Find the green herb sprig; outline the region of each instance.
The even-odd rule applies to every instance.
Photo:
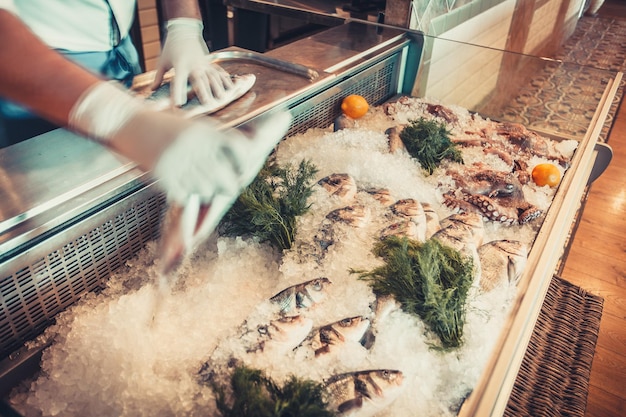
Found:
[[[223,417],[331,417],[336,415],[326,409],[328,405],[324,398],[324,390],[323,385],[310,380],[297,379],[294,375],[288,379],[282,387],[278,385],[259,370],[242,367],[236,367],[230,380],[230,387],[213,385],[216,396],[216,407]]]
[[[461,153],[450,139],[450,133],[447,129],[445,124],[423,118],[414,120],[410,120],[408,125],[400,132],[400,137],[406,148],[409,154],[418,160],[423,168],[431,175],[444,159],[462,163],[463,161]]]
[[[307,202],[313,191],[313,179],[318,169],[310,162],[302,160],[297,169],[290,165],[280,167],[274,163],[267,164],[253,181],[243,192],[225,216],[222,222],[222,233],[229,236],[237,236],[252,235],[258,238],[262,242],[268,242],[273,246],[281,250],[290,249],[293,243],[296,232],[296,219],[308,211],[311,205]]]
[[[471,258],[462,256],[460,252],[443,245],[437,239],[430,239],[423,244],[405,237],[390,236],[377,243],[374,248],[374,253],[385,261],[384,265],[368,272],[361,272],[360,277],[369,281],[374,293],[379,296],[391,295],[399,302],[405,312],[416,315],[422,319],[426,324],[439,338],[443,351],[459,347],[463,344],[463,330],[466,310],[465,306],[467,295],[473,279],[473,262]]]

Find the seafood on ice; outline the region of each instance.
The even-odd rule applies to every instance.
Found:
[[[329,404],[339,415],[393,417],[418,414],[425,416],[455,416],[459,406],[477,384],[497,342],[497,334],[505,327],[528,255],[557,189],[536,186],[528,178],[533,164],[556,161],[565,170],[576,148],[576,141],[552,141],[519,126],[494,122],[461,108],[416,98],[407,97],[373,108],[361,119],[293,135],[280,143],[273,158],[281,166],[307,160],[317,167],[309,211],[298,218],[293,247],[279,253],[251,237],[215,236],[183,263],[180,281],[160,307],[160,320],[150,327],[145,306],[150,304],[150,284],[155,278],[154,247],[150,246],[125,271],[112,277],[108,289],[69,308],[47,332],[57,341],[45,351],[41,373],[25,391],[12,395],[12,405],[30,415],[54,415],[63,409],[68,416],[216,415],[214,395],[202,381],[227,372],[232,364],[241,362],[262,370],[279,382],[293,375],[323,383]],[[404,311],[397,301],[377,298],[368,282],[353,272],[378,268],[382,260],[373,254],[373,247],[391,235],[426,243],[433,238],[473,259],[476,272],[466,301],[464,343],[450,352],[433,349],[437,341],[421,319]],[[445,160],[428,176],[420,164],[401,144],[400,130],[417,117],[444,123],[462,154],[463,163]]]

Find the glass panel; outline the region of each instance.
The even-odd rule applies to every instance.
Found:
[[[535,130],[562,137],[582,138],[586,133],[606,87],[616,76],[616,72],[545,58],[515,53],[439,38],[426,36],[420,75],[412,92],[414,96],[436,99],[443,104],[455,104],[495,120],[520,123]],[[620,100],[616,97],[615,106]]]

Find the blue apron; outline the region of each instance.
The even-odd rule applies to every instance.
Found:
[[[101,52],[75,52],[60,50],[56,50],[69,59],[89,70],[108,79],[117,80],[129,87],[132,85],[133,77],[141,71],[138,54],[129,37],[125,37],[118,46],[109,51]],[[2,99],[0,99],[0,115],[5,118],[32,118],[36,116],[22,106]]]

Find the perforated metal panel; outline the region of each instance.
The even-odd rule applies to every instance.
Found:
[[[3,358],[21,346],[26,341],[36,336],[51,323],[55,315],[76,301],[80,296],[89,291],[97,291],[112,273],[138,252],[149,241],[158,238],[160,221],[165,207],[165,198],[158,193],[144,194],[145,199],[117,204],[89,221],[66,228],[53,240],[58,243],[51,252],[49,244],[28,249],[25,253],[16,257],[10,264],[20,268],[7,275],[5,271],[0,281],[0,350]]]
[[[372,105],[377,105],[397,94],[398,74],[400,63],[400,55],[394,55],[375,65],[368,71],[353,76],[347,79],[334,88],[329,89],[315,97],[293,108],[292,113],[294,121],[287,135],[292,135],[304,132],[311,128],[325,128],[331,125],[341,112],[341,102],[344,97],[351,94],[357,94],[362,96]]]

